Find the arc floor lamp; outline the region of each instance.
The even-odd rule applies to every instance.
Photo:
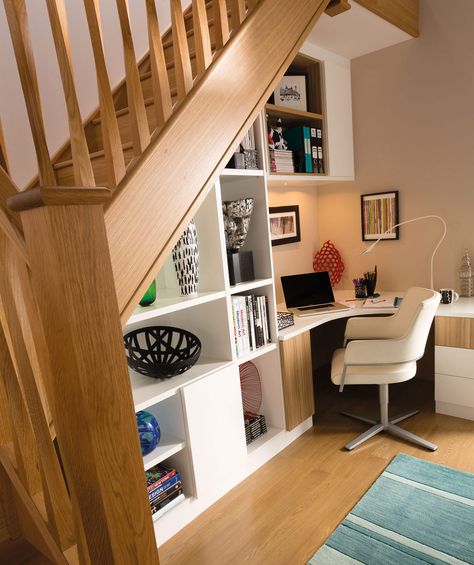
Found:
[[[434,258],[437,251],[446,236],[447,228],[445,220],[441,217],[437,215],[426,215],[407,220],[399,223],[393,226],[384,232],[381,236],[365,249],[360,254],[366,254],[371,252],[384,236],[392,231],[396,228],[400,226],[418,221],[429,219],[437,219],[442,223],[443,227],[443,232],[441,237],[434,248],[431,256],[430,265],[430,288],[434,290],[434,277],[433,272]]]

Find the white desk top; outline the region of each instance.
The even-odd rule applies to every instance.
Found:
[[[354,297],[354,290],[341,290],[335,292],[335,300],[346,304],[351,307],[347,310],[331,313],[314,315],[305,317],[294,317],[294,325],[279,331],[278,336],[280,341],[284,341],[333,320],[361,315],[392,314],[398,309],[394,308],[366,308],[362,307],[363,301],[345,301]],[[436,316],[451,317],[464,317],[469,318],[474,317],[474,297],[466,298],[461,297],[457,302],[449,305],[440,304],[437,311]],[[399,296],[403,296],[403,292],[381,292],[381,297],[388,298]],[[276,310],[281,311],[286,310],[285,304],[279,304]]]

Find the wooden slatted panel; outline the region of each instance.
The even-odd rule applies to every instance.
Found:
[[[231,18],[232,30],[234,34],[240,26],[244,18],[245,14],[245,0],[231,0]]]
[[[226,0],[214,0],[214,19],[215,25],[216,47],[217,50],[221,49],[227,42],[229,38],[229,26],[227,14],[227,7]]]
[[[22,286],[18,278],[20,274],[24,277],[28,276],[25,266],[18,262],[9,244],[4,237],[0,236],[2,248],[2,273],[0,277],[0,291],[3,307],[3,313],[2,322],[5,333],[9,333],[11,344],[10,352],[16,364],[17,374],[31,421],[38,451],[43,480],[43,491],[48,517],[49,526],[54,537],[61,548],[65,549],[73,545],[74,541],[71,504],[57,456],[51,438],[49,427],[30,361],[23,334],[22,326],[19,315],[23,291]]]
[[[189,50],[182,9],[180,0],[171,0],[171,12],[172,26],[173,48],[177,93],[177,101],[181,102],[192,87],[193,81]]]
[[[192,0],[193,14],[193,20],[194,38],[196,57],[197,71],[198,77],[205,72],[212,60],[212,56],[211,45],[205,0]]]
[[[64,0],[47,0],[47,5],[53,38],[55,46],[64,93],[68,117],[71,148],[74,172],[74,181],[77,186],[95,186],[94,176],[77,97],[74,80],[66,11]]]
[[[25,0],[4,0],[4,5],[13,45],[27,110],[38,162],[40,183],[48,186],[54,186],[56,182],[47,145],[34,60],[30,38]]]
[[[117,9],[119,17],[122,36],[128,101],[129,115],[131,122],[133,146],[135,156],[140,156],[148,145],[150,141],[150,134],[138,67],[135,52],[129,18],[127,0],[116,0]]]
[[[106,65],[102,39],[100,19],[99,0],[83,0],[86,13],[96,70],[98,87],[102,134],[107,173],[108,184],[110,188],[115,188],[125,175],[125,163],[122,146],[109,78]]]
[[[153,97],[157,128],[161,128],[171,115],[172,111],[172,100],[162,41],[156,9],[155,0],[146,0],[147,18],[149,42],[150,54],[150,65],[153,89]]]

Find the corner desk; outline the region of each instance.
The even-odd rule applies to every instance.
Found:
[[[435,317],[435,390],[436,412],[453,416],[474,420],[474,297],[470,298],[460,298],[458,302],[448,305],[440,304]],[[286,429],[290,431],[315,413],[312,365],[311,340],[310,334],[313,329],[338,319],[362,315],[389,315],[396,312],[397,308],[364,308],[361,301],[345,302],[353,297],[353,290],[347,291],[335,291],[335,300],[351,306],[348,310],[310,316],[294,318],[294,325],[279,331],[283,391],[285,406]],[[403,293],[383,292],[381,297],[388,298],[404,295]],[[277,310],[282,311],[286,309],[284,304],[279,304]]]

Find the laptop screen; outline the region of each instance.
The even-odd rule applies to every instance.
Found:
[[[281,279],[286,305],[289,308],[330,303],[334,302],[334,297],[330,281],[328,272],[314,272],[312,273],[286,276],[282,276]]]

